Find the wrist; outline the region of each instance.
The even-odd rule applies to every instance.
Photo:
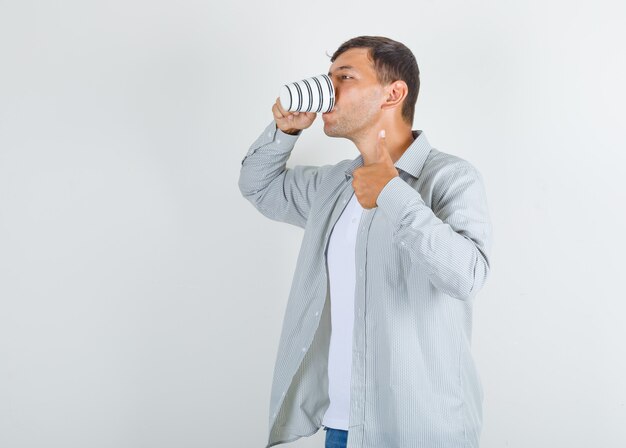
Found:
[[[288,128],[284,129],[280,126],[278,124],[276,120],[274,120],[274,123],[276,130],[289,135],[298,135],[301,133],[301,129],[293,128]]]

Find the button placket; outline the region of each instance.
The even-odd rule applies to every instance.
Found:
[[[357,241],[356,254],[356,259],[358,270],[358,275],[356,284],[355,305],[355,331],[353,335],[353,360],[351,393],[354,399],[350,413],[350,418],[356,423],[363,422],[364,416],[364,405],[366,381],[365,356],[367,350],[366,343],[366,326],[365,307],[367,299],[364,279],[366,270],[367,244],[367,230],[371,224],[376,212],[376,208],[372,210],[363,210],[361,219],[360,234]]]

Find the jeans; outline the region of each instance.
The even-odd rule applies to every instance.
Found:
[[[336,429],[324,426],[324,430],[326,431],[325,448],[346,448],[347,444],[348,430]]]

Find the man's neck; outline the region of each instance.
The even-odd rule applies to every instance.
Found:
[[[404,153],[409,147],[413,143],[414,139],[411,128],[405,126],[401,128],[390,126],[383,127],[378,126],[372,128],[366,136],[354,142],[362,156],[365,165],[373,163],[377,161],[376,155],[376,146],[378,139],[378,134],[381,129],[385,129],[385,139],[387,148],[394,164]]]

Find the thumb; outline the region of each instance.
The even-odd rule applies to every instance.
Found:
[[[387,161],[387,160],[391,161],[391,157],[388,151],[386,143],[386,137],[385,130],[383,129],[379,132],[376,146],[377,156],[380,161]]]

